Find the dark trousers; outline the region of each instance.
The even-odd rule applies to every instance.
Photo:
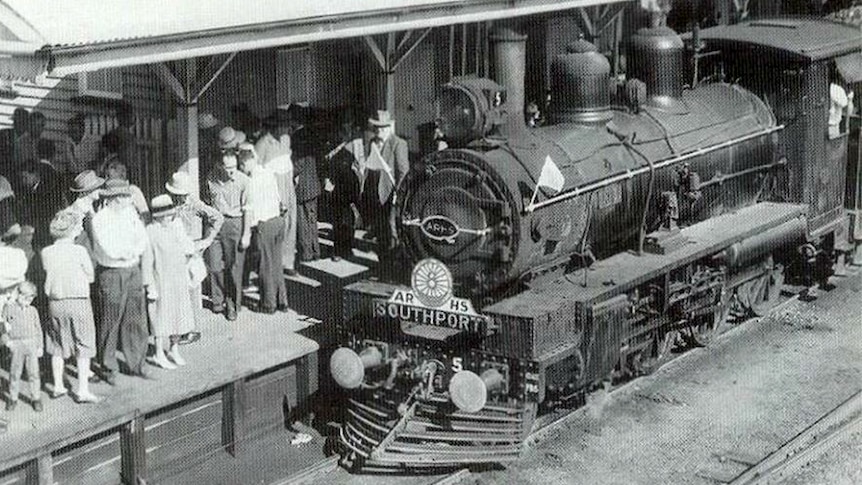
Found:
[[[300,260],[307,261],[320,258],[320,250],[318,236],[317,198],[299,203],[297,213],[297,247]]]
[[[265,311],[272,311],[279,307],[287,307],[287,296],[282,264],[282,247],[284,239],[284,219],[278,216],[265,221],[258,222],[254,236],[255,246],[259,254],[258,270],[260,295],[260,310]]]
[[[352,243],[355,231],[355,224],[354,215],[349,205],[345,206],[341,205],[334,207],[333,213],[333,231],[334,255],[342,257],[348,257],[352,255]]]
[[[375,211],[372,215],[372,225],[374,234],[377,238],[379,253],[388,253],[394,250],[398,243],[395,217],[396,217],[394,209],[391,196],[384,204],[375,206]],[[378,256],[383,256],[383,254],[378,254]]]
[[[110,268],[100,267],[98,277],[100,306],[101,310],[100,327],[98,346],[99,361],[106,370],[118,371],[118,363],[116,355],[118,340],[121,346],[129,371],[133,373],[140,373],[145,358],[148,344],[148,324],[143,312],[144,296],[140,269],[137,265],[129,268]]]
[[[229,310],[239,311],[241,305],[244,256],[240,248],[240,242],[243,227],[242,218],[236,218],[226,217],[224,223],[215,240],[208,250],[208,264],[211,277],[211,298],[214,309],[222,308],[226,305]]]

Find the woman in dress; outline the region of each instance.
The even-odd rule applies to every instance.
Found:
[[[179,353],[178,337],[194,329],[194,313],[189,291],[191,284],[190,277],[187,267],[188,260],[195,254],[194,244],[187,235],[181,221],[176,219],[176,210],[169,195],[159,195],[152,200],[151,211],[153,222],[146,227],[150,243],[142,262],[144,283],[147,295],[151,332],[155,340],[155,354],[152,361],[160,367],[167,369],[175,369],[177,365],[184,365],[185,361]],[[170,342],[167,356],[164,348]]]

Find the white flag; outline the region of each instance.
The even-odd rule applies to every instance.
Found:
[[[381,170],[385,172],[392,183],[394,184],[395,180],[390,168],[384,161],[377,144],[372,143],[370,153],[366,161],[366,167],[370,170]]]
[[[561,191],[565,184],[565,178],[549,154],[545,160],[539,178],[537,182],[537,186],[549,188],[550,189],[557,193]]]

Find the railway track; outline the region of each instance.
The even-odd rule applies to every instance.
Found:
[[[777,483],[789,477],[806,465],[815,460],[831,448],[862,429],[862,392],[858,392],[826,414],[771,453],[759,460],[750,458],[743,452],[720,453],[719,460],[729,467],[742,467],[743,471],[735,475],[731,474],[699,473],[698,476],[723,484],[734,485],[764,485]]]

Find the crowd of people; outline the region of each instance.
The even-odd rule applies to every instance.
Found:
[[[136,185],[144,170],[135,158],[134,117],[129,109],[118,110],[119,127],[99,138],[86,132],[84,115],[72,116],[61,139],[44,137],[46,117],[37,111],[15,110],[12,129],[0,131],[0,342],[10,357],[7,411],[18,406],[22,376],[29,378],[29,402],[36,411],[43,410],[39,363],[45,352],[51,381],[45,388],[52,399],[71,393],[77,403],[94,403],[104,399],[91,391],[88,383],[100,380],[115,386],[117,373],[150,379],[145,363],[170,370],[186,364],[179,346],[199,340],[198,327],[204,315],[203,283],[209,277],[210,310],[233,322],[243,307],[243,287],[256,272],[260,298],[255,310],[268,314],[290,311],[285,276],[297,275],[297,261],[313,261],[321,257],[317,228],[319,198],[328,192],[333,221],[334,261],[351,255],[355,227],[363,223],[377,240],[381,260],[395,248],[394,190],[409,168],[406,142],[394,134],[394,121],[386,111],[375,112],[364,124],[347,115],[341,120],[337,138],[326,146],[295,111],[279,110],[260,121],[246,108],[234,111],[234,126],[221,126],[211,114],[200,117],[202,177],[197,198],[195,182],[184,170],[171,174],[163,192],[148,201]],[[65,367],[71,361],[76,366],[74,388],[70,391]],[[117,351],[123,351],[123,367],[118,360]]]

